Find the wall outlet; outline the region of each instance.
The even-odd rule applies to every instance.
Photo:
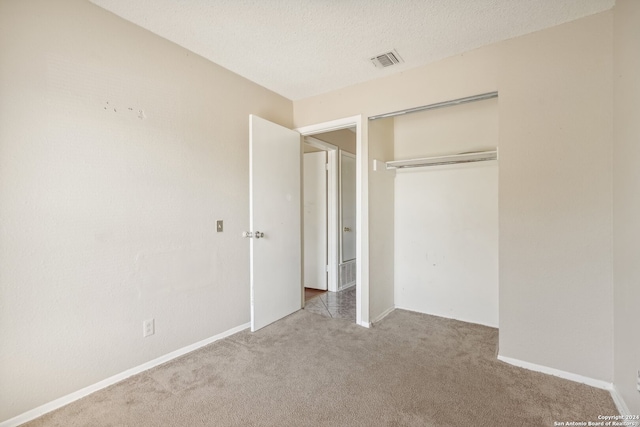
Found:
[[[147,337],[153,335],[155,332],[155,323],[154,319],[143,320],[143,337]]]

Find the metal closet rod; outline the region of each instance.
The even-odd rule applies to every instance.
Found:
[[[481,94],[462,98],[446,101],[436,103],[412,108],[378,115],[369,117],[369,120],[376,120],[378,119],[392,117],[400,115],[440,108],[463,104],[473,102],[494,98],[498,97],[498,91]]]

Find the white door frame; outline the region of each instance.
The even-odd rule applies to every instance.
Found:
[[[328,163],[327,180],[327,254],[328,276],[327,285],[330,292],[338,292],[339,240],[339,226],[338,173],[338,147],[334,145],[309,136],[304,136],[303,139],[306,144],[324,151],[327,153],[327,165]]]
[[[363,124],[362,115],[358,115],[302,127],[295,129],[303,136],[310,136],[315,134],[324,133],[336,130],[356,127],[356,205],[357,215],[356,224],[356,324],[366,327],[370,327],[369,314],[369,244],[368,221],[368,145],[363,143]]]

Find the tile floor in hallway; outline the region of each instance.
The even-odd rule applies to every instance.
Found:
[[[355,322],[356,318],[356,287],[353,286],[345,290],[338,292],[327,292],[309,299],[305,304],[305,309],[313,313],[322,315],[326,317],[345,319]]]

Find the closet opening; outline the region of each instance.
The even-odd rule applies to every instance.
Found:
[[[371,117],[369,124],[369,141],[371,153],[371,127],[378,122],[385,122],[377,127],[392,127],[388,150],[373,159],[373,175],[381,177],[394,174],[392,191],[388,198],[393,205],[392,218],[385,225],[393,228],[393,307],[495,327],[499,321],[498,244],[498,93],[489,93]],[[369,190],[371,195],[384,190],[382,178],[379,189],[375,187],[376,179],[369,179],[373,184]],[[377,293],[372,279],[371,294]],[[370,241],[380,240],[372,233]],[[378,230],[386,230],[383,226],[377,225]]]

